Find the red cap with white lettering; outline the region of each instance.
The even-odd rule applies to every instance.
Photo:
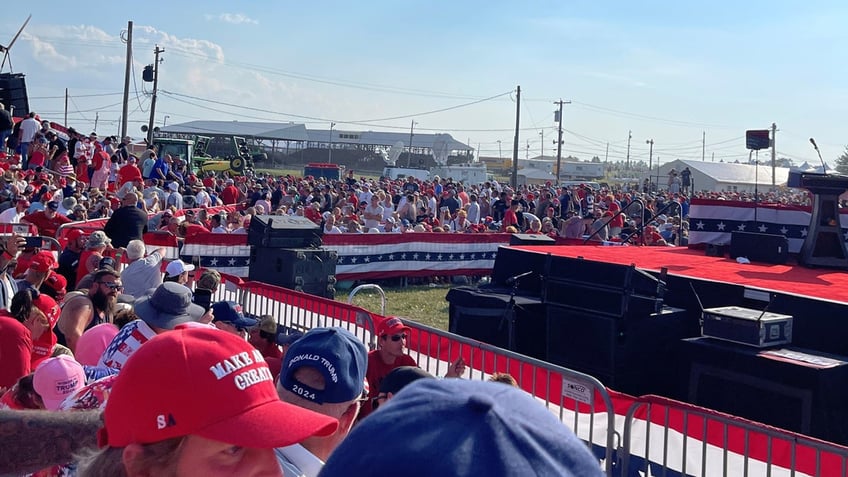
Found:
[[[273,377],[260,353],[242,338],[219,330],[191,328],[171,331],[156,336],[141,347],[129,358],[115,381],[104,412],[105,426],[97,433],[100,447],[124,447],[132,443],[148,444],[182,436],[194,435],[221,442],[248,448],[271,448],[291,445],[313,435],[325,436],[334,433],[338,424],[335,419],[280,401],[273,381]]]

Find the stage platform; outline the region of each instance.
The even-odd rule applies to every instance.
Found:
[[[757,263],[741,264],[728,257],[708,257],[704,251],[679,247],[599,246],[513,246],[519,249],[559,256],[625,265],[633,265],[647,271],[658,272],[665,267],[669,274],[687,278],[745,286],[816,299],[848,304],[848,272],[830,269],[815,269],[803,267],[796,264],[774,265]]]

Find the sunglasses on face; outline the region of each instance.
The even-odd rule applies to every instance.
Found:
[[[403,340],[407,339],[407,334],[403,333],[404,334],[391,335],[390,338],[393,342],[397,342],[403,339]]]
[[[120,291],[122,291],[124,287],[121,285],[117,283],[113,282],[97,282],[100,284],[104,286],[105,286],[111,290]]]

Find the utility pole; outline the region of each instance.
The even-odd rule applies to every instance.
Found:
[[[64,111],[64,125],[67,129],[68,125],[68,108],[69,96],[69,92],[68,88],[65,88],[65,92]]]
[[[502,159],[502,142],[501,140],[497,140],[497,141],[499,148],[499,157],[498,155],[499,160]]]
[[[632,131],[628,131],[628,141],[627,145],[626,164],[626,169],[630,170],[630,150],[632,135]]]
[[[606,162],[608,163],[609,159],[608,160],[609,152],[609,142],[606,143],[605,161]]]
[[[560,183],[561,171],[561,161],[562,143],[563,145],[562,136],[563,132],[562,125],[562,118],[563,104],[569,104],[572,102],[560,100],[555,102],[559,107],[558,111],[555,114],[555,119],[558,124],[558,138],[556,142],[557,148],[556,178],[557,187]]]
[[[526,150],[525,159],[528,160],[529,160],[529,156],[530,142],[528,138],[526,146]]]
[[[544,130],[541,130],[539,134],[540,134],[541,140],[541,159],[544,160]]]
[[[335,122],[331,122],[330,129],[330,138],[328,150],[328,162],[332,164],[332,159],[333,133],[333,129],[336,124]]]
[[[160,48],[156,44],[154,51],[155,56],[154,67],[154,74],[153,89],[150,110],[150,115],[147,134],[147,140],[149,144],[153,144],[155,109],[158,91],[158,75],[160,59],[158,56],[166,50]]]
[[[133,22],[128,20],[126,39],[122,38],[127,44],[126,56],[125,77],[124,84],[122,114],[120,124],[120,138],[127,137],[128,117],[129,89],[132,61],[132,40]]]
[[[97,131],[98,127],[99,117],[99,112],[96,112],[95,120],[94,125],[94,131]]]
[[[517,188],[518,156],[519,142],[520,114],[520,97],[521,89],[519,84],[516,91],[516,124],[515,128],[513,149],[511,185],[514,191]]]
[[[705,160],[705,131],[703,131],[702,134],[702,162],[706,161]]]
[[[772,149],[771,153],[772,167],[772,189],[776,188],[776,148],[775,143],[777,127],[775,122],[772,125],[772,138],[771,143]],[[827,171],[822,171],[825,173]]]
[[[646,140],[646,143],[649,144],[649,171],[648,169],[649,175],[649,183],[651,182],[650,175],[652,168],[652,151],[654,143],[654,139],[652,139]]]
[[[407,166],[408,167],[410,167],[411,163],[412,153],[412,147],[413,135],[414,125],[417,123],[413,120],[411,120],[410,132],[409,147]]]

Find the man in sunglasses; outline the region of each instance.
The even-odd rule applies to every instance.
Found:
[[[360,413],[360,420],[372,411],[373,400],[379,395],[379,389],[384,378],[394,369],[403,366],[418,366],[415,360],[407,354],[406,347],[410,330],[398,317],[389,317],[377,326],[378,348],[369,352],[368,357],[367,379],[369,387],[368,401],[365,402]],[[450,364],[445,378],[458,378],[465,372],[465,361],[460,357]]]
[[[111,268],[101,268],[94,273],[92,284],[86,294],[77,294],[66,299],[58,323],[58,328],[62,335],[59,341],[75,352],[77,341],[85,330],[102,323],[111,322],[118,295],[122,289],[119,273]]]

